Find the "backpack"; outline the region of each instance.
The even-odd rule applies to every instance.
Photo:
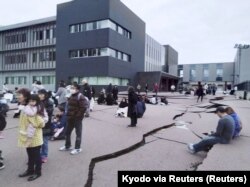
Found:
[[[0,114],[4,115],[5,117],[8,111],[9,111],[9,107],[8,104],[0,102]]]
[[[7,123],[5,119],[5,116],[4,115],[0,113],[0,131],[3,131],[5,128]]]

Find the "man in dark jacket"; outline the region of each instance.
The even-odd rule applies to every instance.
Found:
[[[234,131],[234,121],[232,117],[226,113],[226,110],[222,107],[218,107],[216,110],[216,114],[218,115],[220,119],[217,126],[216,132],[211,134],[202,140],[198,143],[194,144],[188,144],[188,149],[191,153],[195,153],[197,152],[206,150],[215,144],[219,143],[224,144],[228,144],[232,139]]]
[[[43,129],[43,142],[44,142],[41,149],[41,159],[43,163],[46,163],[48,160],[48,141],[50,137],[52,134],[52,126],[51,122],[54,108],[52,99],[49,98],[49,93],[44,89],[42,89],[38,91],[38,95],[40,99],[43,104],[48,115],[48,121]]]
[[[137,123],[137,112],[136,105],[138,100],[137,95],[135,92],[134,88],[132,86],[128,88],[128,118],[129,116],[131,120],[131,124],[127,127],[135,127]]]
[[[67,125],[65,135],[66,133],[66,139],[65,146],[62,147],[58,150],[63,151],[65,151],[70,150],[71,146],[71,134],[73,129],[75,128],[76,134],[75,149],[72,150],[71,153],[73,155],[80,153],[82,151],[81,147],[82,129],[82,121],[84,117],[84,113],[86,112],[88,105],[88,103],[85,97],[79,92],[80,88],[81,87],[77,84],[73,84],[70,91],[71,95],[66,106],[67,121]]]
[[[82,90],[83,95],[88,98],[88,106],[86,112],[85,117],[89,117],[90,113],[89,115],[90,111],[90,102],[92,97],[92,93],[91,88],[88,83],[87,80],[84,79],[82,82],[83,85]]]

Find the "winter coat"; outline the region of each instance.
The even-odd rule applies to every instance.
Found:
[[[72,94],[68,101],[67,106],[66,104],[67,115],[69,120],[72,119],[82,120],[84,118],[84,114],[86,111],[88,107],[88,102],[84,96],[81,93],[77,92],[79,93]]]
[[[67,100],[66,96],[67,92],[66,88],[62,87],[59,87],[57,93],[56,91],[55,97],[58,96],[59,96],[58,100],[58,104],[62,104],[67,102]]]
[[[21,147],[27,147],[27,142],[28,138],[27,135],[26,135],[21,132],[27,132],[28,125],[31,124],[36,130],[31,142],[28,147],[35,147],[40,146],[43,144],[42,129],[44,126],[45,125],[44,120],[41,116],[37,115],[33,116],[28,116],[22,112],[21,112],[19,124],[19,129],[18,142],[18,146]]]
[[[133,115],[137,113],[136,106],[138,99],[137,94],[133,91],[132,93],[131,91],[128,95],[128,117],[132,117]]]
[[[48,121],[46,123],[44,128],[43,129],[43,136],[48,136],[52,135],[52,126],[51,122],[54,108],[53,103],[50,99],[46,99],[41,102],[45,105],[44,106],[46,111],[48,115]]]
[[[83,92],[82,90],[83,95],[87,97],[89,100],[90,101],[92,97],[91,89],[88,83],[87,83],[83,85]]]

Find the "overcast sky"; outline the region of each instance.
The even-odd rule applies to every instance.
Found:
[[[225,62],[233,61],[236,53],[234,47],[235,43],[250,44],[250,0],[120,0],[144,21],[146,22],[146,32],[163,45],[168,44],[177,50],[179,54],[179,64],[196,63]],[[69,1],[70,0],[1,0],[0,5],[0,25],[8,25],[17,23],[56,15],[56,4]]]

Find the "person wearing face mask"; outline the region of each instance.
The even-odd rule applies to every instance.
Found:
[[[75,129],[76,135],[75,147],[70,153],[73,155],[80,153],[82,151],[81,147],[82,129],[82,121],[84,117],[84,113],[85,113],[88,107],[88,103],[85,97],[79,92],[80,88],[80,87],[77,83],[73,83],[70,90],[71,96],[70,96],[66,105],[66,110],[67,120],[66,133],[65,131],[66,138],[65,145],[58,150],[62,151],[66,151],[71,150],[71,134],[73,130],[74,129]]]

